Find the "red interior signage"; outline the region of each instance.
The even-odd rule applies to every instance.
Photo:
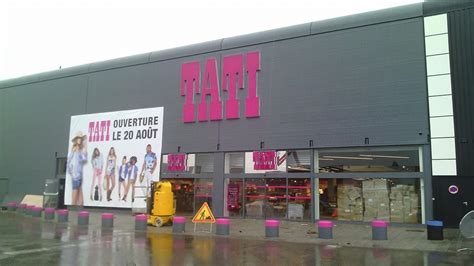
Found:
[[[240,209],[240,185],[238,184],[228,184],[228,193],[227,197],[228,199],[227,203],[227,207],[229,211],[236,210]]]

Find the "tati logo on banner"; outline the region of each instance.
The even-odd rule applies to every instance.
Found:
[[[276,155],[277,155],[276,151],[254,151],[253,154],[254,170],[274,170],[277,168],[276,161]]]
[[[223,119],[223,105],[220,94],[220,85],[223,91],[227,92],[227,99],[225,102],[225,119],[239,119],[240,107],[239,99],[237,97],[237,89],[244,89],[244,84],[246,84],[247,96],[245,100],[245,117],[250,118],[260,117],[260,100],[257,93],[257,72],[261,69],[260,62],[260,52],[254,51],[244,54],[239,54],[224,56],[222,61],[221,76],[222,83],[220,84],[218,78],[218,67],[216,58],[206,58],[203,76],[201,80],[201,65],[199,61],[187,62],[183,64],[181,69],[180,94],[185,97],[183,109],[183,122],[188,123],[195,122],[196,104],[197,106],[197,118],[199,122],[210,121],[218,121]],[[211,103],[207,103],[206,99],[209,94]],[[200,99],[199,103],[195,104],[194,98]],[[193,94],[201,95],[201,97],[195,96]],[[244,58],[245,60],[245,73],[244,70]],[[246,83],[244,81],[244,75],[246,78]]]

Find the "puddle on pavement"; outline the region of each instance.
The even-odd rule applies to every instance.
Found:
[[[108,230],[59,224],[21,216],[7,216],[0,212],[0,265],[123,265],[246,265],[270,264],[279,265],[391,265],[441,265],[445,263],[463,265],[472,264],[474,260],[472,253],[459,255],[454,253],[408,251],[377,248],[368,248],[342,247],[335,245],[321,245],[260,240],[238,239],[225,237],[177,235],[148,232],[117,230]]]

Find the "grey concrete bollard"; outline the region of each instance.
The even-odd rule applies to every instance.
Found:
[[[135,216],[135,230],[146,230],[147,228],[147,215],[143,214],[140,214]]]
[[[265,236],[268,237],[279,237],[279,221],[277,220],[266,220],[265,223]]]
[[[372,221],[372,239],[375,240],[386,240],[388,239],[388,235],[387,231],[388,227],[388,223],[387,221],[379,220],[376,220]]]
[[[317,222],[318,230],[319,234],[319,238],[324,239],[332,239],[333,237],[333,222],[331,221],[322,220]]]
[[[78,214],[78,220],[77,222],[79,226],[88,226],[89,224],[89,212],[85,211],[80,211]]]
[[[113,228],[114,224],[114,217],[113,213],[102,213],[101,218],[102,216],[102,228]]]
[[[229,235],[230,231],[230,219],[226,218],[218,218],[216,221],[216,235]]]
[[[57,219],[59,223],[67,223],[68,221],[68,215],[69,213],[67,209],[59,209],[61,210],[57,210]]]
[[[186,221],[185,217],[179,216],[175,216],[173,219],[173,225],[172,232],[175,233],[181,233],[185,232],[185,225]]]
[[[40,207],[36,207],[32,208],[32,217],[39,218],[43,215],[42,214],[43,209]]]
[[[55,216],[55,209],[53,208],[45,208],[44,211],[44,219],[47,220],[54,220]]]

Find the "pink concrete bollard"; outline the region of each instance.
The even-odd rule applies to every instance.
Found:
[[[265,223],[265,236],[268,237],[279,237],[279,223],[281,223],[277,220],[266,220]]]
[[[173,219],[173,225],[172,232],[175,233],[181,233],[185,232],[185,225],[186,221],[185,217],[179,216],[175,216]]]
[[[80,211],[78,214],[78,225],[81,226],[88,226],[89,224],[89,212],[87,211]]]
[[[333,237],[333,221],[321,220],[317,222],[318,230],[319,234],[319,238],[324,239],[332,239]]]
[[[36,206],[32,208],[32,216],[38,218],[42,216],[43,207],[42,209],[42,207],[38,207]]]
[[[372,223],[372,239],[375,240],[387,240],[388,238],[387,228],[389,223],[387,221],[381,220],[373,220]]]
[[[102,213],[101,218],[102,216],[102,228],[113,228],[114,222],[114,217],[113,213]]]
[[[140,214],[135,216],[135,230],[146,230],[147,228],[147,219],[148,219],[147,215],[143,214]]]
[[[217,219],[216,220],[216,235],[229,235],[230,231],[230,219],[226,218],[219,218]]]
[[[57,219],[59,223],[67,223],[68,221],[68,215],[69,213],[67,209],[60,209],[58,210],[57,211]]]

